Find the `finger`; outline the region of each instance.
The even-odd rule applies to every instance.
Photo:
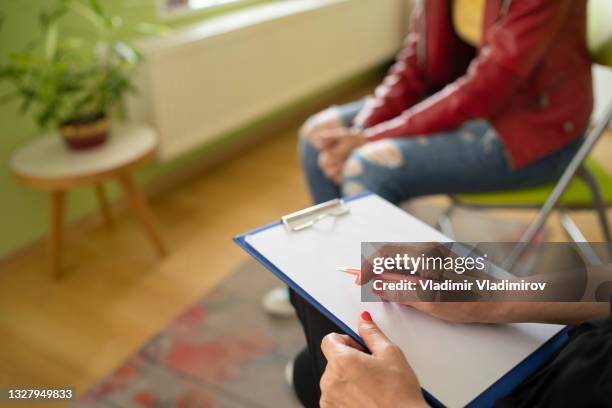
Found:
[[[339,109],[336,107],[331,107],[312,116],[307,120],[303,126],[303,130],[308,131],[321,129],[338,128],[345,127]]]
[[[411,291],[384,290],[378,290],[372,289],[372,292],[376,295],[383,301],[391,303],[395,303],[403,305],[408,305],[419,301],[418,294]]]
[[[327,149],[333,157],[344,160],[343,159],[343,157],[348,155],[348,152],[350,152],[350,146],[345,143],[344,143],[342,139],[338,139],[338,142],[336,143],[331,144]]]
[[[328,129],[320,134],[316,142],[321,149],[328,149],[332,146],[336,146],[342,142],[347,140],[347,136],[352,136],[350,130],[345,128],[336,128],[332,129]],[[314,146],[317,147],[317,145]]]
[[[322,127],[316,126],[310,126],[305,130],[306,136],[309,142],[313,145],[314,145],[319,138],[328,130]]]
[[[338,133],[336,129],[331,130],[326,130],[318,131],[316,136],[313,140],[313,144],[316,149],[320,151],[324,150],[329,148],[338,142],[340,138]]]
[[[339,172],[340,174],[340,165],[339,167],[336,163],[330,162],[332,163],[327,163],[324,168],[323,171],[328,178],[333,180],[335,181],[338,177]]]
[[[321,153],[318,158],[318,163],[319,167],[326,176],[326,177],[331,178],[335,173],[334,169],[335,169],[334,163],[331,158],[329,154],[323,153]]]
[[[322,161],[323,164],[321,168],[326,177],[335,181],[338,179],[341,174],[342,170],[342,163],[334,162],[332,157],[325,157]]]
[[[438,317],[439,313],[438,312],[438,306],[444,304],[437,302],[423,302],[418,301],[414,302],[406,302],[402,303],[404,306],[411,307],[421,312],[433,317]]]
[[[318,158],[318,162],[321,167],[327,167],[325,166],[336,167],[341,166],[342,162],[339,162],[334,155],[327,151],[324,151],[319,154]]]
[[[346,335],[342,335],[337,333],[330,333],[323,338],[321,345],[321,349],[323,353],[328,360],[333,360],[334,357],[341,353],[357,352],[360,348],[353,339]],[[355,347],[356,344],[359,347]]]
[[[344,334],[332,333],[338,336],[337,339],[338,340],[345,346],[361,351],[365,351],[364,348],[351,337],[347,335]]]
[[[363,312],[358,326],[358,331],[364,342],[370,351],[375,355],[384,351],[388,346],[393,344],[388,338],[371,319],[369,312]]]
[[[341,184],[343,179],[342,174],[342,166],[338,166],[338,167],[331,178],[335,183],[339,185]]]
[[[365,352],[364,348],[355,340],[351,337],[347,335],[342,335],[347,338],[345,340],[347,345],[352,348],[360,351]]]

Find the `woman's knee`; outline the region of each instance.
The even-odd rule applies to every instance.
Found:
[[[349,156],[344,165],[342,171],[342,178],[341,191],[343,196],[351,196],[362,192],[366,190],[386,198],[388,195],[381,176],[375,167],[370,165],[367,159],[364,155],[362,149],[357,149]]]
[[[345,163],[343,169],[343,174],[342,191],[343,195],[353,195],[366,190],[370,191],[383,197],[393,202],[398,200],[396,194],[390,186],[390,178],[394,170],[399,168],[403,164],[404,158],[398,146],[391,141],[382,141],[364,145],[358,149],[354,150]]]
[[[371,190],[371,181],[365,165],[364,160],[358,148],[357,150],[353,151],[345,163],[342,170],[342,183],[341,185],[342,195],[347,196],[357,194],[365,190]]]

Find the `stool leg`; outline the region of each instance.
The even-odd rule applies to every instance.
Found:
[[[110,208],[104,188],[103,183],[96,183],[95,188],[96,194],[100,208],[102,219],[105,225],[110,226],[112,225],[112,221]]]
[[[160,256],[165,256],[167,252],[156,227],[153,214],[145,198],[138,187],[134,182],[130,174],[122,174],[118,176],[118,180],[126,195],[135,214],[140,220]]]
[[[61,190],[51,191],[50,231],[50,266],[53,279],[59,279],[61,270],[62,233],[65,198],[65,192]]]

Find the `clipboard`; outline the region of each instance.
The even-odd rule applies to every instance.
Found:
[[[429,403],[438,407],[451,406],[488,407],[511,392],[528,377],[553,358],[567,342],[567,327],[532,323],[505,325],[454,325],[439,321],[399,305],[371,303],[347,306],[341,300],[327,298],[322,288],[313,289],[313,283],[304,279],[305,269],[301,274],[293,267],[287,267],[287,252],[306,240],[317,239],[322,242],[317,249],[330,251],[328,244],[335,244],[334,252],[355,253],[355,262],[343,262],[335,265],[359,265],[360,245],[339,249],[337,244],[344,240],[337,234],[348,234],[347,241],[358,239],[354,223],[366,229],[370,224],[372,238],[364,236],[363,241],[429,241],[450,242],[447,237],[369,191],[323,206],[316,206],[315,210],[306,209],[286,216],[280,220],[235,237],[234,241],[248,253],[358,342],[364,344],[354,329],[359,311],[367,309],[372,311],[375,320],[392,340],[398,344],[411,363],[422,384],[424,393]],[[481,353],[485,356],[473,356],[477,361],[472,364],[463,364],[465,374],[444,372],[446,366],[452,366],[466,356],[449,359],[437,354],[430,354],[433,361],[422,361],[426,353],[441,353],[445,344],[450,351],[456,343],[449,343],[449,336],[454,337],[473,353]],[[425,239],[384,239],[385,229],[411,229],[407,236],[416,235]],[[420,328],[413,336],[425,338],[430,337],[427,341],[411,344],[404,334]],[[271,236],[278,241],[266,247],[260,241]],[[333,269],[328,278],[338,280],[340,275]],[[442,344],[439,350],[427,350],[435,342]],[[351,291],[352,280],[348,277],[346,291]],[[403,325],[405,330],[392,333],[397,327]],[[321,216],[321,210],[335,213]],[[294,228],[307,222],[308,227]],[[382,225],[381,230],[374,231],[376,225]],[[354,312],[347,313],[346,308],[354,308]],[[329,292],[338,291],[337,284]],[[359,302],[352,293],[352,302]],[[506,355],[511,353],[516,362]],[[470,379],[478,383],[469,385]],[[396,233],[388,236],[402,237]],[[329,225],[320,227],[321,222]]]

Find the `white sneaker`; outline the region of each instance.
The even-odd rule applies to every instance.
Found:
[[[295,311],[289,300],[289,292],[287,287],[280,287],[269,290],[263,297],[262,302],[263,309],[269,314],[276,317],[291,317],[295,316]]]
[[[291,359],[291,360],[287,362],[284,372],[286,384],[287,383],[291,389],[293,389],[293,379],[294,363],[294,359]]]

